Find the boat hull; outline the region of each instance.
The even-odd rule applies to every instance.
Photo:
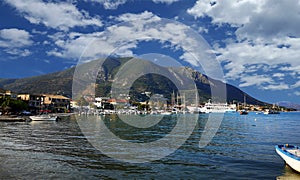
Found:
[[[248,115],[248,111],[244,110],[241,110],[240,113],[240,115]]]
[[[56,121],[57,120],[57,116],[30,116],[30,119],[33,121]]]
[[[236,112],[236,106],[235,104],[219,103],[212,103],[210,99],[204,106],[199,109],[201,113],[231,113]]]
[[[276,151],[279,156],[281,156],[281,157],[290,167],[296,171],[300,172],[300,156],[296,156],[296,155],[289,152],[289,151],[294,150],[299,150],[299,147],[295,146],[287,145],[289,146],[283,145],[278,145],[276,146],[275,147]]]

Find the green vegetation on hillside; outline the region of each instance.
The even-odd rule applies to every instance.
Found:
[[[15,114],[24,110],[26,110],[28,109],[28,105],[24,102],[20,100],[12,99],[11,97],[7,96],[5,97],[0,97],[0,112],[2,112],[4,114],[12,113]]]
[[[72,86],[75,67],[62,71],[45,75],[19,79],[0,79],[0,88],[8,89],[16,93],[24,93],[39,94],[43,93],[56,94],[61,94],[71,98],[72,94]],[[97,75],[96,86],[94,86],[95,90],[97,96],[110,96],[111,90],[111,86],[114,81],[115,77],[120,70],[120,67],[130,64],[130,58],[109,58],[104,61],[102,59],[79,65],[79,66],[83,71],[79,73],[81,78],[88,80],[96,74]],[[161,75],[151,74],[137,78],[130,90],[131,94],[135,100],[140,100],[145,99],[145,96],[141,94],[146,91],[149,91],[153,93],[163,94],[166,98],[170,99],[170,94],[177,91],[174,83]],[[200,103],[207,102],[211,95],[211,84],[217,89],[223,83],[216,80],[210,79],[206,76],[190,68],[182,67],[173,68],[172,71],[168,68],[152,64],[152,66],[156,66],[161,71],[166,71],[170,74],[175,74],[182,79],[186,76],[186,73],[191,74],[199,92],[199,99]],[[244,97],[246,95],[247,103],[252,104],[262,105],[266,104],[246,94],[239,89],[231,85],[226,84],[227,92],[227,101],[244,102]],[[135,78],[135,69],[131,69],[124,74],[125,80]],[[95,69],[102,60],[103,63],[101,67]],[[145,61],[145,65],[152,63],[149,61]],[[91,86],[86,88],[91,88]]]

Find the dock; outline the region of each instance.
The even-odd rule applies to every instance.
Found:
[[[4,115],[0,116],[0,122],[24,122],[28,120],[29,119],[25,117],[13,116],[2,116]]]

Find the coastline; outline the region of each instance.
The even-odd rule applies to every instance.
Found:
[[[28,116],[24,116],[8,115],[1,115],[0,118],[0,122],[21,122],[30,121],[30,120]]]
[[[0,122],[27,122],[31,121],[30,117],[29,116],[25,116],[11,115],[0,115]],[[60,118],[62,117],[66,117],[76,114],[74,113],[52,113],[54,114],[50,114],[58,117]]]

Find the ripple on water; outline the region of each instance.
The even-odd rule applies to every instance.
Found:
[[[82,179],[101,179],[114,178],[149,179],[160,178],[169,179],[173,178],[186,179],[269,179],[295,177],[300,176],[284,166],[284,163],[275,152],[274,146],[281,143],[300,144],[299,132],[300,126],[300,113],[284,113],[274,116],[250,114],[246,116],[232,115],[225,115],[217,134],[205,148],[198,148],[199,141],[207,121],[208,115],[201,115],[192,134],[184,144],[175,152],[164,158],[150,163],[132,164],[117,161],[106,156],[92,146],[83,135],[75,119],[65,119],[55,122],[43,122],[35,123],[31,122],[13,123],[0,123],[0,179],[43,179],[47,178]],[[108,125],[121,137],[136,143],[154,141],[165,136],[166,133],[170,132],[176,123],[176,119],[171,118],[161,122],[157,126],[146,129],[137,129],[126,126],[119,121],[110,121]],[[158,151],[162,151],[165,147],[156,147]],[[86,118],[87,123],[96,122]],[[94,136],[92,131],[89,138]]]

